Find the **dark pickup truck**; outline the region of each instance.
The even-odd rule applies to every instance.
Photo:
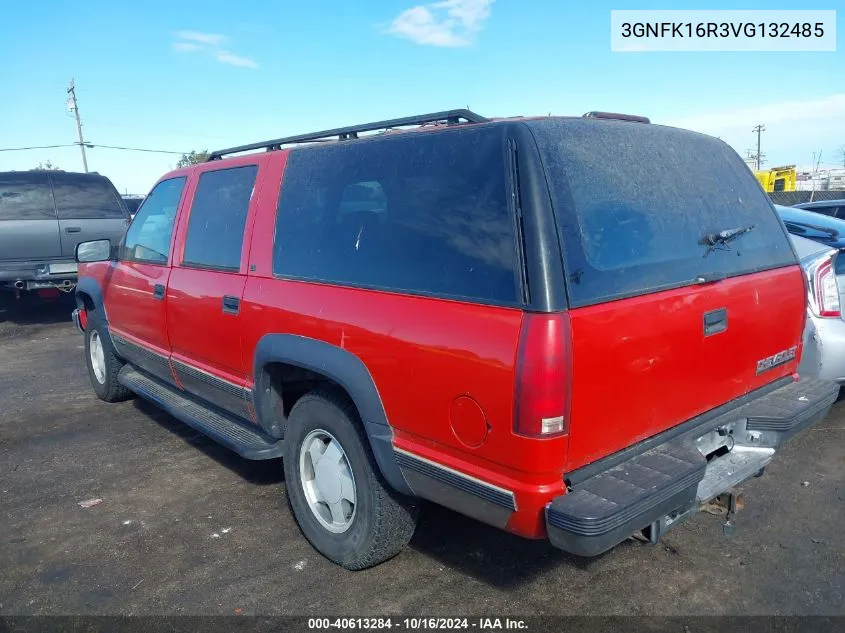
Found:
[[[77,265],[74,258],[76,246],[79,242],[101,239],[119,240],[127,228],[130,216],[125,204],[109,179],[101,175],[48,170],[0,172],[0,289],[13,290],[38,290],[52,288],[72,288],[77,282]]]

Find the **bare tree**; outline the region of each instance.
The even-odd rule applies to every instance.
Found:
[[[52,164],[49,159],[43,163],[39,162],[39,164],[32,170],[60,170],[60,168]]]

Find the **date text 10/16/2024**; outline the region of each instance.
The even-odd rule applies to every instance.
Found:
[[[414,617],[393,618],[389,617],[359,618],[308,618],[308,630],[382,630],[386,629],[411,630],[467,630],[486,631],[509,630],[528,630],[528,625],[524,620],[516,618],[504,618],[490,617],[468,618]]]

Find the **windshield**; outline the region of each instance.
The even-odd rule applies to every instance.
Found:
[[[535,135],[551,188],[556,218],[563,244],[571,305],[579,306],[676,287],[703,279],[728,277],[797,263],[788,238],[769,200],[739,156],[721,140],[678,129],[639,123],[569,119],[547,119],[527,122]],[[719,234],[731,235],[714,247],[712,237]]]

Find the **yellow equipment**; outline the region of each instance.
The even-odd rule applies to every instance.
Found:
[[[768,170],[754,171],[754,173],[763,188],[767,192],[794,191],[798,188],[796,186],[797,178],[797,172],[794,165],[786,165],[788,166],[775,167]]]

